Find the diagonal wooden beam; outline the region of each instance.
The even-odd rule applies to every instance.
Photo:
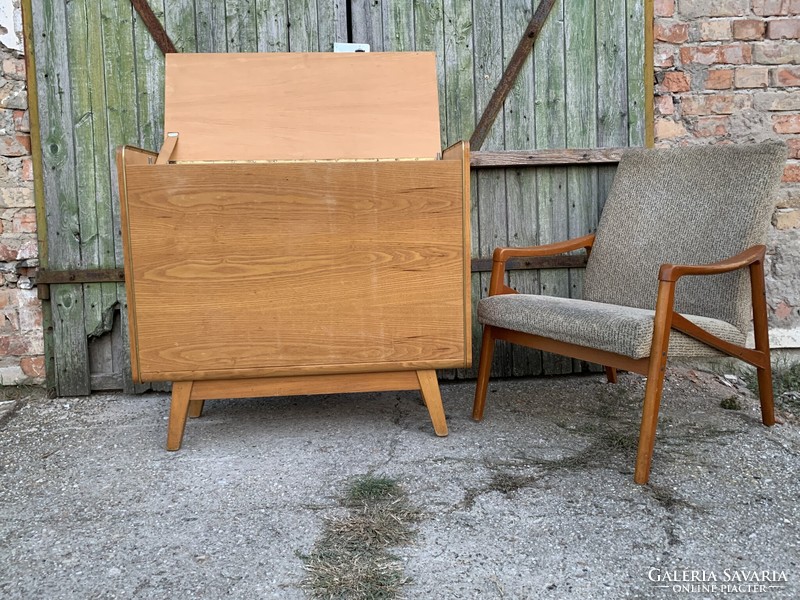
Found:
[[[163,54],[172,53],[177,53],[177,50],[163,26],[154,13],[147,0],[130,0],[134,8],[141,18],[153,39]]]
[[[557,0],[541,0],[525,32],[509,62],[470,139],[470,148],[473,152],[480,149],[517,78],[551,10]]]

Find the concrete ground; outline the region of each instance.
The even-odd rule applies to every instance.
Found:
[[[207,402],[204,418],[189,421],[182,451],[164,451],[169,396],[108,394],[50,400],[35,392],[0,407],[9,413],[0,418],[0,597],[7,599],[78,599],[305,598],[303,557],[311,550],[328,517],[342,510],[336,498],[354,477],[371,474],[395,477],[424,512],[414,544],[396,550],[410,579],[403,592],[406,598],[772,598],[800,598],[800,427],[790,414],[785,424],[766,429],[760,423],[756,399],[740,385],[732,387],[715,374],[681,370],[668,374],[650,485],[637,486],[632,478],[643,379],[626,373],[618,385],[607,385],[600,375],[492,382],[484,422],[471,421],[472,382],[441,386],[451,435],[437,439],[416,393],[406,392]],[[724,410],[719,403],[736,397],[742,410]]]

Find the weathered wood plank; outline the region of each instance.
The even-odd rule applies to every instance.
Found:
[[[381,3],[382,12],[384,51],[414,51],[415,30],[414,7],[410,2],[389,2]]]
[[[478,151],[471,154],[471,168],[523,167],[569,165],[587,165],[609,163],[618,163],[626,148],[568,148],[566,149],[510,150],[500,151]],[[596,122],[596,113],[581,116],[587,116],[591,121]],[[520,97],[520,111],[524,110],[526,102]],[[510,101],[506,102],[506,120],[509,120],[508,106]],[[527,134],[527,143],[530,143],[530,138]],[[507,137],[509,134],[509,126],[507,125]],[[507,145],[516,146],[509,141]],[[530,117],[531,125],[534,120]]]
[[[158,17],[147,0],[130,0],[142,23],[161,52],[162,54],[173,53],[177,51],[176,47],[165,30],[162,19]]]
[[[119,192],[116,184],[117,178],[115,161],[111,159],[119,145],[129,143],[140,138],[139,113],[135,100],[138,96],[136,70],[136,56],[134,48],[134,12],[129,3],[122,0],[100,0],[100,20],[102,27],[107,114],[108,137],[105,155],[111,183],[109,196],[115,230],[119,228],[120,216]],[[171,28],[169,15],[165,15],[166,28],[179,50],[188,47],[194,52],[194,38],[190,38],[179,29]],[[121,240],[115,235],[115,262],[113,266],[121,267],[123,263]],[[135,388],[127,385],[129,374],[122,372],[123,389],[127,391],[139,391]],[[108,284],[116,291],[118,299],[124,298],[124,286],[117,284]],[[105,325],[97,331],[98,335],[114,321],[104,312]],[[127,347],[127,329],[123,329],[122,334]],[[193,33],[193,4],[192,6],[192,37]],[[102,153],[102,149],[97,148],[98,155]],[[149,117],[158,118],[155,114]]]
[[[225,0],[226,14],[226,24],[229,52],[258,52],[256,8],[256,0]]]
[[[463,139],[467,139],[474,127],[475,122],[474,91],[473,23],[470,3],[459,0],[443,0],[444,44],[444,60],[446,75],[446,95],[445,99],[446,127],[446,146]],[[473,368],[469,370],[458,370],[458,377],[473,377],[477,369],[481,338],[476,310],[477,302],[481,295],[481,282],[480,275],[472,274],[472,330]],[[471,173],[471,202],[470,206],[471,226],[471,253],[477,256],[479,252],[479,238],[477,192],[477,174]]]
[[[503,43],[498,43],[497,32],[502,31],[501,11],[497,10],[496,4],[487,0],[473,0],[473,19],[476,117],[483,112],[493,96],[493,91],[503,72]],[[489,256],[496,247],[508,245],[505,173],[502,169],[481,170],[477,174],[478,231],[478,256]],[[511,371],[511,351],[508,344],[497,344],[491,371],[494,376],[508,375]],[[504,120],[500,118],[485,136],[485,142],[488,149],[503,149],[505,142]],[[490,275],[484,272],[481,276],[481,298],[488,293]]]
[[[628,93],[627,76],[628,70],[626,56],[627,47],[626,32],[625,0],[604,0],[603,9],[597,11],[596,20],[597,60],[598,147],[617,147],[627,145],[629,137],[628,126]],[[604,203],[616,169],[612,167],[599,167],[598,173],[599,201]],[[601,204],[597,209],[603,209]]]
[[[447,132],[446,93],[446,72],[444,58],[444,25],[443,0],[420,0],[414,6],[415,47],[416,51],[431,51],[436,52],[440,116],[441,145],[446,147]]]
[[[196,28],[197,35],[196,46],[198,52],[227,52],[227,27],[224,2],[217,0],[195,0]],[[281,4],[285,6],[285,0]]]
[[[518,44],[515,50],[508,60],[506,68],[490,99],[485,107],[474,132],[470,138],[470,143],[476,150],[481,148],[499,112],[519,73],[526,61],[538,35],[542,28],[556,0],[540,0],[536,10]]]
[[[347,23],[347,8],[345,0],[317,0],[318,38],[318,47],[321,52],[329,52],[333,50],[333,46],[335,42],[348,42]]]
[[[103,41],[99,8],[97,3],[78,0],[67,5],[68,28],[73,37],[70,44],[70,61],[76,168],[78,190],[82,266],[108,268],[115,266],[115,247],[111,193],[110,166],[108,162],[108,131],[105,116],[106,103]],[[117,305],[116,285],[93,284],[83,285],[84,329],[88,338],[89,358],[89,369],[92,374],[102,373],[110,378],[114,377],[110,353],[95,351],[96,338],[104,333],[110,325],[107,316]]]
[[[383,15],[382,14],[382,0],[351,0],[352,43],[366,43],[370,44],[371,51],[377,52],[384,51]]]
[[[594,30],[595,18],[595,0],[574,0],[565,4],[565,47],[567,68],[565,73],[567,112],[567,147],[596,147],[597,135],[596,65],[595,61],[596,51]],[[569,168],[567,182],[569,198],[568,225],[568,238],[579,237],[595,230],[598,218],[597,205],[597,168],[586,166]],[[583,269],[569,269],[569,297],[583,298]],[[578,372],[584,368],[580,360],[573,360],[573,369]],[[608,150],[602,153],[607,157]]]
[[[537,242],[536,170],[525,168],[505,168],[508,221],[508,241],[510,246],[534,246]],[[506,149],[533,148],[535,132],[533,96],[533,59],[528,55],[504,104],[503,118],[505,123]],[[504,63],[508,63],[532,16],[531,0],[504,0],[502,6]],[[540,351],[513,344],[511,348],[511,374],[523,376],[541,374],[542,356]],[[511,271],[508,276],[509,285],[521,293],[536,294],[540,292],[538,271]],[[482,157],[488,158],[487,163],[492,163],[492,157],[507,156],[514,150],[507,150],[501,153],[483,151],[472,155],[479,163],[483,161]],[[520,153],[527,156],[532,153],[538,155],[541,151]]]
[[[289,50],[292,52],[310,52],[319,50],[319,40],[317,32],[316,11],[316,0],[288,0],[289,27]]]
[[[256,7],[258,48],[258,52],[286,52],[289,48],[288,6],[286,0],[256,0]]]
[[[66,3],[34,3],[32,16],[35,33],[37,65],[36,73],[40,104],[39,108],[42,149],[43,180],[47,202],[46,213],[48,236],[48,262],[53,269],[76,268],[80,266],[80,229],[76,181],[70,82]],[[54,359],[56,388],[60,395],[87,395],[90,390],[87,341],[84,330],[82,285],[57,286],[53,293],[51,303],[54,332]]]
[[[163,55],[152,39],[143,23],[136,18],[134,27],[136,95],[138,111],[138,127],[139,131],[138,142],[141,147],[152,150],[158,150],[163,140],[163,113],[164,59]],[[163,22],[164,18],[163,0],[151,0],[151,7],[155,15]]]
[[[197,52],[197,32],[195,26],[195,9],[194,0],[165,0],[164,5],[165,12],[164,21],[164,25],[178,52]],[[122,11],[122,5],[118,9]],[[124,5],[124,1],[120,3]]]
[[[652,95],[646,97],[645,82],[646,77],[653,77],[652,71],[647,72],[645,66],[645,3],[641,0],[627,0],[626,6],[627,18],[626,30],[627,34],[626,53],[627,58],[628,136],[628,144],[632,146],[644,146],[647,127],[645,113],[645,107],[653,102]]]
[[[535,71],[535,136],[537,148],[562,148],[566,146],[567,138],[566,123],[564,17],[563,3],[559,1],[553,9],[541,33],[534,51]],[[555,242],[567,239],[569,234],[568,211],[567,169],[563,167],[546,167],[537,170],[538,238],[540,244]],[[543,295],[569,297],[568,271],[559,269],[540,273],[540,288]],[[567,373],[572,370],[572,360],[564,357],[545,353],[543,357],[543,369],[546,374]]]

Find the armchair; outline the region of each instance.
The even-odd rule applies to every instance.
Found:
[[[630,150],[623,155],[595,235],[531,248],[497,248],[494,253],[489,295],[478,303],[478,317],[484,328],[473,414],[474,420],[482,420],[495,341],[501,340],[604,365],[610,382],[616,379],[616,368],[647,375],[634,479],[640,485],[648,482],[667,358],[730,355],[756,366],[763,423],[771,427],[775,422],[772,391],[764,278],[765,242],[776,191],[787,153],[782,143],[770,142],[752,145]],[[508,258],[551,255],[582,249],[588,253],[583,300],[517,293],[504,282]],[[752,317],[755,349],[743,346]]]

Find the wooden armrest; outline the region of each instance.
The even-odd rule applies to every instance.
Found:
[[[683,265],[663,264],[659,269],[659,281],[666,281],[675,282],[681,277],[687,275],[711,275],[724,273],[747,267],[755,263],[763,262],[765,256],[766,248],[764,245],[756,245],[732,257],[713,263],[701,265]]]
[[[504,280],[506,262],[512,258],[538,257],[555,255],[583,248],[589,252],[594,241],[594,233],[582,237],[555,243],[530,247],[512,248],[514,247],[496,248],[493,254],[493,265],[489,289],[489,295],[517,293],[517,291],[505,285]]]
[[[585,236],[564,241],[550,244],[528,247],[514,247],[496,248],[493,254],[493,261],[505,263],[509,258],[520,257],[530,257],[549,256],[563,253],[582,248],[589,250],[592,246],[595,237],[593,233]]]

